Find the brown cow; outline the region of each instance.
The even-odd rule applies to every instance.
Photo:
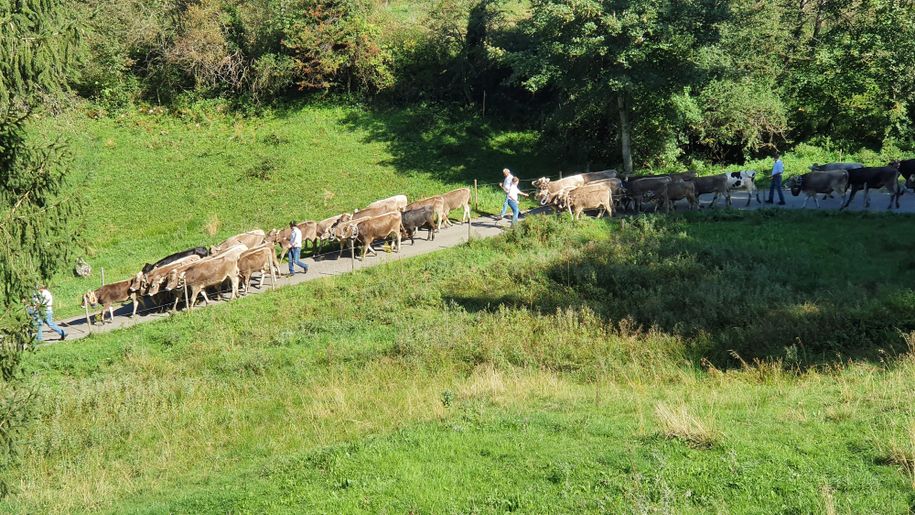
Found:
[[[252,249],[248,250],[241,254],[238,261],[239,279],[241,286],[247,294],[249,280],[254,273],[260,273],[260,281],[257,287],[258,289],[262,288],[265,276],[269,273],[271,277],[272,287],[275,288],[276,284],[276,277],[279,273],[279,264],[273,251],[272,245],[263,245]]]
[[[671,205],[678,200],[686,199],[690,210],[698,209],[698,204],[695,185],[692,181],[676,180],[672,180],[668,186],[668,200]]]
[[[260,245],[265,242],[266,236],[263,230],[256,229],[251,231],[233,236],[217,245],[211,247],[210,252],[211,255],[215,255],[239,243],[246,245],[249,249]]]
[[[289,239],[292,231],[290,227],[282,229],[272,229],[266,238],[264,242],[274,245],[280,245],[281,249],[279,260],[282,260],[291,247]],[[306,247],[306,243],[311,243],[314,255],[316,254],[318,242],[321,233],[318,230],[318,223],[313,221],[304,221],[296,225],[302,233],[302,241],[303,251]],[[249,246],[250,250],[257,246]]]
[[[366,209],[375,208],[383,208],[387,210],[384,212],[397,211],[401,211],[408,205],[408,200],[406,195],[398,195],[373,202],[366,207]]]
[[[427,206],[432,206],[434,212],[437,219],[436,224],[436,230],[440,230],[444,219],[445,219],[444,204],[444,200],[442,196],[435,196],[416,201],[406,206],[404,212],[421,208]]]
[[[402,216],[401,212],[397,211],[369,218],[346,223],[341,234],[344,239],[351,240],[351,248],[354,241],[362,245],[362,251],[360,260],[364,260],[366,254],[371,248],[372,243],[378,239],[385,239],[389,236],[394,236],[395,242],[394,248],[396,252],[400,251]]]
[[[113,322],[114,311],[113,304],[132,300],[133,308],[131,318],[135,317],[139,303],[138,299],[139,295],[138,290],[133,288],[133,286],[139,284],[142,279],[142,272],[138,272],[133,278],[105,285],[98,289],[90,291],[83,295],[81,306],[86,309],[86,323],[91,325],[91,321],[88,310],[90,306],[94,307],[99,304],[103,305],[101,313],[102,322],[104,325],[104,317],[105,311],[109,311],[110,317],[110,322]]]
[[[535,180],[532,185],[539,190],[535,195],[542,205],[554,204],[557,198],[569,190],[584,185],[585,181],[582,173],[577,175],[569,176],[556,181],[552,181],[546,177]]]
[[[645,196],[650,193],[655,197],[655,212],[663,204],[667,213],[670,209],[670,204],[668,196],[668,186],[671,182],[670,176],[661,176],[659,177],[636,177],[624,180],[623,184],[626,194],[630,196],[634,202],[636,213],[641,212],[641,204]]]
[[[441,195],[443,202],[443,212],[445,213],[444,224],[451,225],[448,215],[454,209],[463,208],[460,223],[470,222],[470,203],[471,193],[469,188],[460,188]]]
[[[181,268],[202,259],[197,255],[192,255],[159,268],[154,269],[150,272],[142,276],[141,283],[137,289],[142,291],[144,296],[154,296],[158,293],[160,288],[172,270]]]
[[[612,185],[608,182],[601,182],[587,185],[571,190],[567,195],[565,202],[569,213],[573,220],[579,220],[584,210],[599,209],[597,218],[601,218],[605,210],[611,218],[613,214],[613,204]]]
[[[708,206],[715,206],[720,196],[723,196],[726,201],[726,206],[730,207],[732,205],[729,184],[729,175],[725,173],[715,175],[692,178],[692,181],[695,185],[695,192],[697,197],[703,194],[714,193],[714,196]]]
[[[189,302],[188,309],[192,309],[199,294],[203,295],[204,300],[208,305],[209,301],[204,288],[219,286],[228,279],[231,283],[231,299],[238,297],[239,272],[238,263],[240,254],[226,253],[221,256],[210,258],[193,263],[183,269],[180,273],[174,270],[169,274],[165,290],[170,291],[178,288],[189,289]],[[177,295],[172,309],[176,309],[181,295]]]

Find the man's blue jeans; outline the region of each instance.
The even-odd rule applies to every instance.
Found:
[[[294,274],[295,269],[295,265],[297,265],[303,269],[306,273],[308,270],[308,265],[300,261],[301,247],[291,247],[288,255],[289,261],[289,273]]]
[[[509,207],[509,203],[510,199],[506,194],[506,197],[503,203],[499,217],[500,221],[503,218]]]
[[[513,226],[517,223],[519,214],[519,209],[517,201],[514,200],[507,197],[506,201],[511,208],[513,213],[511,225]]]
[[[41,316],[38,310],[29,309],[29,313],[32,317],[34,326],[36,331],[36,340],[40,342],[43,341],[42,326],[42,322],[62,337],[63,337],[65,331],[55,323],[53,319],[53,313],[52,309],[46,309],[44,320],[41,319]]]
[[[780,203],[784,203],[784,198],[782,190],[782,174],[779,174],[772,176],[771,181],[769,192],[768,202],[772,203],[775,190],[778,192]]]

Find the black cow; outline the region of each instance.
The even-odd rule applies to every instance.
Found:
[[[404,238],[410,238],[411,244],[415,244],[414,235],[418,229],[428,229],[427,240],[434,240],[434,232],[437,225],[436,212],[433,205],[427,205],[402,212],[402,220],[401,233]]]
[[[829,163],[825,164],[813,164],[810,168],[811,171],[831,171],[846,170],[859,169],[864,167],[864,165],[860,163]]]
[[[898,168],[901,176],[905,178],[905,187],[911,189],[915,189],[915,165],[915,159],[910,159],[906,160],[898,161]],[[888,166],[893,166],[897,163],[892,163]]]
[[[172,254],[160,260],[153,264],[146,263],[141,271],[144,275],[155,269],[166,265],[185,257],[193,255],[197,255],[203,258],[209,255],[208,249],[204,247],[196,247]]]
[[[864,189],[865,193],[864,208],[869,207],[869,190],[885,188],[891,193],[890,203],[887,209],[891,209],[895,203],[896,208],[899,208],[899,198],[903,192],[898,182],[900,173],[897,167],[889,166],[887,167],[869,167],[851,170],[848,170],[849,179],[848,185],[851,189],[851,194],[845,203],[842,207],[844,209],[849,205],[858,190]]]

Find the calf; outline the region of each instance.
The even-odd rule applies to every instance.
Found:
[[[404,210],[404,212],[428,206],[432,206],[434,212],[436,217],[436,230],[440,230],[444,219],[445,219],[444,204],[444,200],[440,195],[416,201],[408,205]]]
[[[239,243],[243,244],[249,248],[253,248],[262,244],[266,239],[266,235],[263,230],[256,229],[229,238],[217,245],[210,248],[210,254],[215,255]]]
[[[789,179],[786,184],[793,196],[797,196],[802,192],[806,193],[806,197],[803,205],[804,209],[812,197],[819,209],[819,201],[816,197],[817,194],[842,194],[844,201],[845,192],[849,176],[848,172],[843,170],[836,171],[823,171],[811,172]]]
[[[152,264],[146,263],[142,269],[142,274],[147,274],[153,270],[175,262],[187,257],[194,255],[201,257],[205,257],[209,255],[209,250],[204,247],[197,247],[172,254]]]
[[[902,194],[902,189],[898,183],[900,173],[897,167],[890,166],[888,167],[868,167],[851,170],[847,172],[848,176],[847,186],[851,188],[851,193],[842,208],[843,209],[849,205],[858,190],[865,189],[864,204],[865,208],[869,207],[869,191],[872,189],[879,189],[886,188],[891,194],[888,209],[892,209],[895,202],[895,208],[899,208],[899,198]]]
[[[366,254],[371,248],[372,243],[378,239],[386,239],[389,235],[395,238],[395,251],[399,252],[401,241],[402,214],[397,211],[353,222],[346,223],[342,233],[342,237],[363,245],[360,260],[364,260]]]
[[[249,280],[254,273],[260,273],[260,281],[257,287],[258,289],[262,288],[265,276],[269,273],[271,277],[271,284],[274,289],[276,285],[276,277],[279,273],[279,264],[273,251],[272,245],[264,245],[246,251],[241,254],[238,260],[238,267],[239,281],[242,288],[247,292]]]
[[[91,319],[89,313],[89,308],[101,304],[102,308],[101,314],[102,324],[104,324],[104,317],[105,311],[109,311],[110,317],[109,322],[113,322],[114,315],[113,304],[124,302],[131,299],[133,306],[131,318],[135,317],[139,303],[138,298],[138,291],[134,287],[140,280],[142,276],[142,272],[138,272],[133,278],[105,285],[98,289],[90,291],[83,295],[82,304],[86,311],[86,322],[91,325]]]
[[[580,219],[582,213],[586,210],[598,209],[597,218],[601,218],[605,211],[612,217],[613,213],[613,195],[612,193],[613,185],[608,182],[601,182],[587,185],[573,189],[567,194],[565,202],[569,213],[572,219],[576,220]]]
[[[426,205],[406,210],[402,214],[402,223],[401,232],[402,238],[410,238],[411,244],[415,244],[414,236],[416,231],[423,228],[428,229],[427,241],[434,240],[434,232],[436,228],[436,224],[437,214],[433,205]]]
[[[366,206],[367,209],[372,208],[382,208],[386,210],[383,212],[397,211],[401,211],[408,205],[408,200],[406,195],[397,195],[389,198],[376,201]]]
[[[761,204],[760,195],[755,183],[755,178],[756,172],[751,170],[745,170],[741,171],[727,173],[728,181],[728,188],[730,191],[741,190],[747,191],[748,195],[746,206],[749,206],[752,198],[755,195],[757,202]]]
[[[691,181],[677,180],[672,180],[668,185],[667,193],[669,205],[671,205],[678,200],[686,199],[690,210],[697,209],[698,205],[696,190],[695,184]]]
[[[668,196],[668,186],[672,182],[670,176],[661,176],[659,177],[639,177],[628,179],[623,181],[623,186],[626,193],[634,202],[636,213],[641,212],[641,204],[644,198],[648,194],[652,194],[655,199],[655,212],[663,204],[667,213],[670,209],[670,204]]]
[[[188,309],[192,309],[199,294],[203,295],[204,300],[208,304],[209,300],[204,290],[208,287],[217,287],[227,280],[231,281],[231,299],[238,297],[239,274],[238,263],[241,253],[230,252],[219,256],[192,263],[179,272],[175,269],[169,274],[165,290],[170,291],[179,288],[183,290],[189,290],[188,300]],[[176,295],[172,310],[176,308],[181,295]]]
[[[444,224],[451,225],[448,215],[451,211],[458,208],[462,208],[462,213],[460,223],[470,222],[470,188],[460,188],[441,195],[443,202]]]
[[[726,202],[726,206],[731,207],[731,201],[730,190],[728,186],[728,174],[724,173],[715,175],[692,178],[692,182],[695,186],[695,192],[697,199],[700,195],[704,194],[715,193],[709,206],[714,206],[718,200],[719,196],[723,196]]]

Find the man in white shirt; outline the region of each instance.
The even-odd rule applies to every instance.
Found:
[[[32,318],[36,329],[36,341],[43,342],[42,323],[47,324],[49,328],[56,332],[60,336],[60,340],[65,340],[67,333],[53,321],[53,296],[46,286],[42,285],[33,298],[33,305],[27,309]]]
[[[777,192],[779,197],[778,205],[785,205],[785,202],[782,190],[782,180],[784,169],[784,165],[780,155],[778,152],[775,156],[776,160],[771,173],[771,180],[768,199],[765,203],[772,204],[774,199],[774,193]]]
[[[508,194],[513,182],[514,177],[511,172],[508,168],[504,168],[503,171],[504,178],[503,182],[501,186],[506,195],[505,201],[503,203],[501,211],[498,218],[501,221],[509,207],[509,198]]]
[[[295,274],[295,266],[297,265],[303,269],[306,274],[308,271],[308,265],[300,261],[300,257],[302,245],[302,235],[301,231],[297,226],[295,221],[291,221],[290,224],[291,232],[289,237],[290,249],[288,254],[289,274],[291,276]]]

